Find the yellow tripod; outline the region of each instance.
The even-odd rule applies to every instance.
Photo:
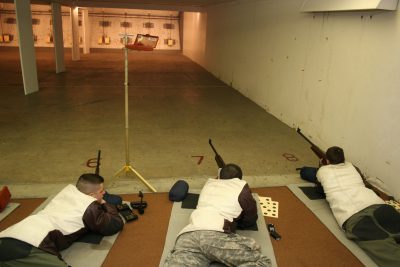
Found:
[[[125,83],[124,81],[125,89],[125,142],[126,160],[125,164],[119,171],[118,170],[114,176],[114,177],[118,177],[122,175],[123,173],[126,177],[128,173],[132,173],[138,177],[151,191],[156,192],[158,191],[139,174],[130,164],[129,153],[129,119],[128,108],[129,108],[128,95],[128,48],[126,47],[128,39],[128,36],[132,36],[133,35],[123,34],[123,35],[125,47],[124,46],[125,66]]]

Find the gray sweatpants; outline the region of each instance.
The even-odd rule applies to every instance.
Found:
[[[355,242],[365,251],[378,266],[385,267],[400,267],[400,214],[392,207],[388,205],[372,205],[350,217],[345,223],[343,227],[347,237]]]
[[[57,257],[57,256],[51,254],[43,251],[35,247],[32,247],[32,249],[29,255],[29,256],[23,258],[15,259],[8,261],[0,261],[0,267],[67,267],[68,265]]]
[[[265,256],[261,254],[260,247],[252,238],[244,237],[237,234],[230,234],[214,231],[195,231],[182,234],[178,237],[174,248],[167,257],[164,264],[165,267],[202,266],[200,267],[208,266],[212,262],[219,262],[229,266],[239,266],[243,267],[258,266],[262,266],[271,267],[271,261]]]

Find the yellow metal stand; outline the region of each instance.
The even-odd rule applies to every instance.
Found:
[[[123,34],[124,41],[125,47],[124,46],[125,64],[125,84],[124,82],[125,88],[125,141],[126,161],[125,166],[122,167],[114,176],[114,177],[118,177],[124,174],[126,177],[128,173],[132,173],[138,177],[151,191],[156,192],[158,191],[142,177],[139,172],[138,172],[130,165],[129,152],[129,117],[128,108],[129,107],[128,96],[128,49],[126,46],[127,44],[128,34]]]
[[[120,169],[114,176],[114,177],[118,177],[122,175],[123,174],[125,174],[125,177],[128,173],[132,173],[136,175],[151,191],[156,192],[157,192],[157,190],[141,176],[134,168],[129,165],[126,165]]]

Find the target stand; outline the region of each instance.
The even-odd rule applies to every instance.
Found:
[[[125,146],[126,158],[125,165],[118,171],[116,173],[113,178],[118,177],[123,175],[127,176],[130,172],[135,175],[153,192],[158,192],[150,183],[149,184],[143,176],[130,165],[129,150],[129,101],[128,93],[129,89],[128,76],[128,50],[148,51],[152,51],[156,46],[158,41],[158,37],[149,35],[137,34],[134,44],[128,44],[128,38],[135,35],[125,34],[119,34],[123,37],[124,43],[124,47],[125,75],[125,80],[124,84],[125,88]]]

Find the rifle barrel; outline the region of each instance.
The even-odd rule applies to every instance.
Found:
[[[302,133],[301,134],[301,129],[299,128],[297,128],[297,133],[301,135],[305,140],[313,146],[315,146],[315,144],[308,138]]]
[[[218,154],[215,148],[212,143],[212,141],[213,140],[209,139],[209,143],[215,154],[218,155]]]
[[[101,150],[98,150],[98,153],[96,167],[95,174],[99,175],[99,173],[100,169],[99,171],[100,164]]]
[[[215,160],[219,168],[221,168],[225,166],[225,163],[222,158],[218,153],[215,148],[212,144],[211,138],[210,140],[209,138],[209,143],[215,154]]]

